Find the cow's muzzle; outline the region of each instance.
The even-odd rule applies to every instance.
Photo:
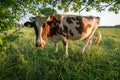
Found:
[[[36,45],[36,47],[44,47],[46,43],[45,41],[40,41],[42,42],[37,42]]]

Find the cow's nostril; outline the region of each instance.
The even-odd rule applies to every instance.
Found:
[[[39,42],[34,45],[37,47],[44,47],[45,46],[45,42]]]
[[[35,46],[38,47],[38,44],[36,42]]]
[[[41,47],[41,44],[39,42],[35,44],[37,48],[38,47]]]

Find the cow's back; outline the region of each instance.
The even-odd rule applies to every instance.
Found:
[[[62,27],[62,30],[64,34],[68,36],[68,39],[74,39],[72,40],[76,39],[74,40],[81,39],[82,40],[83,39],[89,35],[93,28],[94,24],[94,19],[93,21],[94,18],[92,16],[88,18],[82,16],[74,15],[64,15],[62,16],[61,14],[61,22],[60,27]]]

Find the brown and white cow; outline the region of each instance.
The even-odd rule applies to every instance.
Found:
[[[29,24],[32,28],[33,26],[36,34],[36,46],[39,47],[44,47],[46,43],[46,37],[48,36],[51,40],[52,41],[55,43],[55,54],[58,50],[58,42],[62,40],[62,41],[64,45],[65,51],[65,55],[68,56],[68,40],[86,40],[86,42],[82,50],[82,54],[84,52],[86,48],[90,48],[90,46],[92,42],[92,38],[94,33],[98,27],[98,26],[100,23],[100,19],[99,17],[89,16],[72,15],[62,14],[52,14],[54,15],[50,15],[46,20],[46,17],[43,15],[39,15],[35,17],[30,18],[31,22],[27,22],[23,25],[28,26]],[[99,31],[98,38],[96,40],[96,44],[98,44],[101,39],[101,34]]]

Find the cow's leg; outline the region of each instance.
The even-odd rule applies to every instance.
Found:
[[[85,49],[86,49],[90,42],[90,39],[87,39],[84,46],[82,50],[82,53],[84,53]]]
[[[64,48],[66,58],[67,56],[68,58],[68,41],[66,40],[62,40]]]
[[[55,50],[54,50],[56,54],[58,51],[58,43],[54,43],[55,47]]]
[[[92,44],[92,38],[91,40],[90,38],[89,43],[87,47],[87,50],[89,50]]]
[[[82,50],[82,52],[83,54],[85,50],[88,46],[89,48],[92,42],[92,35],[93,37],[95,30],[98,28],[94,28],[91,33],[86,40],[87,40]]]

